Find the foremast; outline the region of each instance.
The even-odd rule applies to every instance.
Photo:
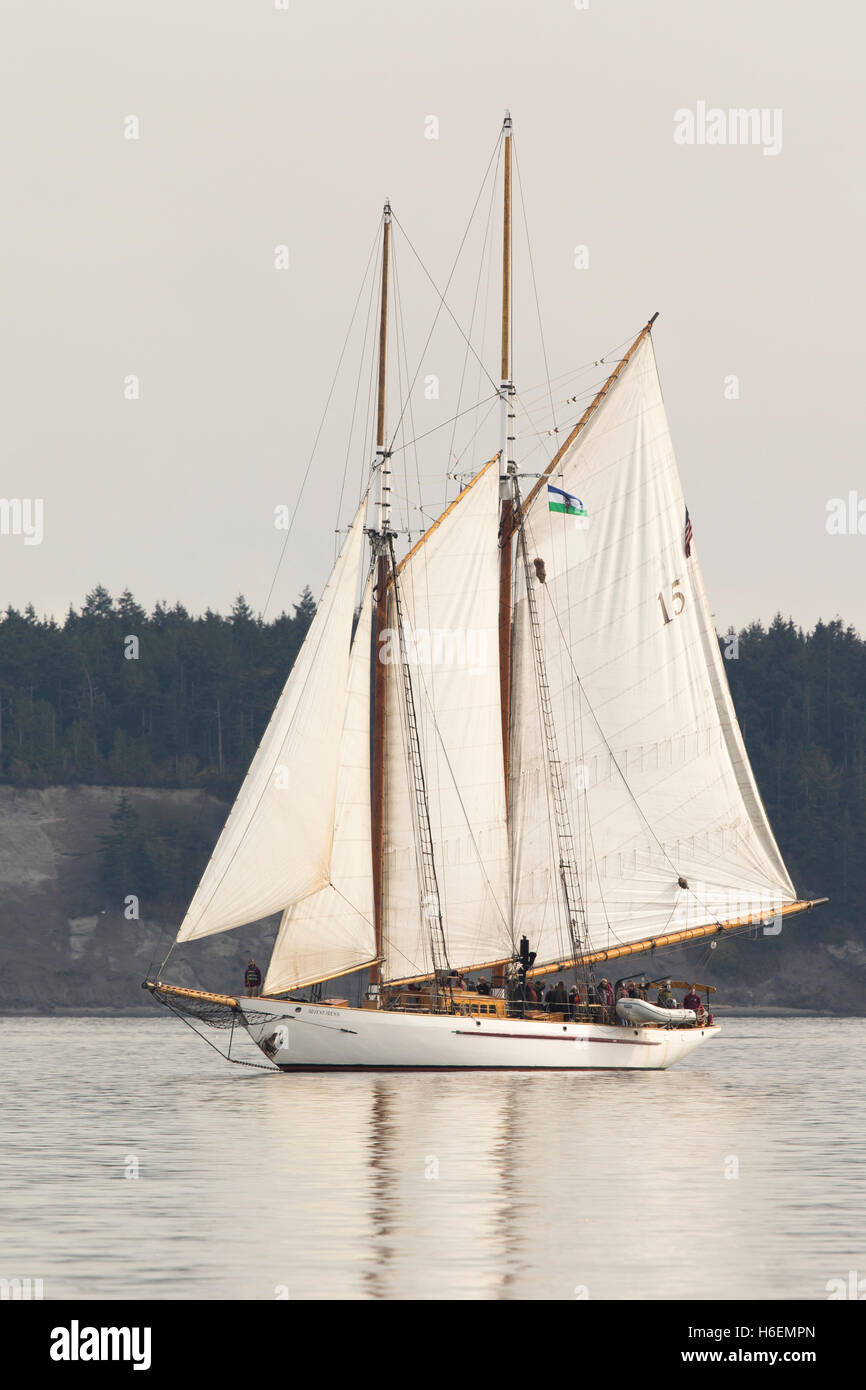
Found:
[[[383,212],[376,440],[376,453],[380,479],[378,530],[369,532],[376,562],[376,605],[373,629],[373,713],[371,799],[371,835],[374,919],[377,962],[370,969],[370,985],[378,985],[381,977],[380,965],[383,949],[383,869],[385,797],[385,723],[386,669],[379,657],[387,624],[388,592],[388,571],[392,540],[390,529],[391,455],[386,443],[386,397],[387,341],[391,214],[390,202],[386,200]]]
[[[391,454],[386,431],[389,278],[390,266],[391,208],[387,199],[383,211],[376,438],[376,456],[380,479],[378,527],[369,533],[376,565],[376,608],[373,641],[373,719],[371,796],[371,838],[376,961],[370,969],[369,985],[379,987],[384,950],[384,848],[385,820],[387,668],[383,656],[388,625],[389,592],[392,596],[398,635],[409,770],[417,854],[420,909],[428,930],[435,993],[448,974],[448,959],[421,746],[394,543],[396,534],[391,527]]]

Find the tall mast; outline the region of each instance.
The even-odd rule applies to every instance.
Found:
[[[513,482],[510,475],[514,473],[514,419],[511,401],[513,390],[511,375],[511,183],[512,127],[510,113],[506,111],[503,127],[503,155],[504,177],[501,342],[500,401],[500,514],[499,535],[500,557],[499,622],[499,656],[502,741],[506,797],[508,793],[509,771],[509,741],[511,669],[512,540],[514,528]]]
[[[373,722],[371,827],[374,918],[377,960],[381,959],[383,939],[383,864],[385,753],[385,664],[379,659],[381,636],[387,626],[387,603],[391,478],[390,455],[386,441],[386,398],[387,330],[391,217],[390,203],[386,200],[383,213],[381,295],[379,337],[376,451],[380,477],[379,526],[372,538],[377,557],[376,606],[373,643],[374,663],[373,692]],[[377,962],[370,969],[370,984],[379,984],[380,968]]]
[[[511,181],[512,125],[510,112],[506,111],[503,126],[503,165],[504,171],[500,399],[500,453],[499,457],[500,489],[499,553],[500,559],[498,627],[501,729],[506,807],[509,793],[511,665],[512,600],[512,564],[514,521],[513,482],[509,475],[514,472],[513,448],[514,442],[511,371]],[[505,967],[499,963],[493,970],[493,989],[497,993],[505,987]]]

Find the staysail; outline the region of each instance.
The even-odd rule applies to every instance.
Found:
[[[257,920],[314,894],[328,884],[340,747],[347,697],[347,676],[352,624],[364,535],[366,497],[359,508],[294,665],[237,798],[178,933],[177,942],[201,937]]]
[[[398,578],[407,628],[406,636],[448,958],[454,967],[511,955],[509,864],[500,720],[498,653],[498,477],[495,465],[488,465],[403,563]],[[391,601],[388,636],[380,651],[388,666],[386,702],[386,811],[384,857],[384,979],[417,976],[430,968],[429,925],[420,896],[411,765],[395,604]]]
[[[372,618],[372,578],[365,589],[349,662],[348,693],[341,742],[334,830],[329,883],[318,892],[284,911],[265,980],[265,993],[272,994],[341,975],[369,965],[376,956],[371,869],[370,765],[370,690]]]
[[[686,511],[660,390],[651,340],[648,334],[595,414],[527,509],[526,537],[546,657],[546,675],[568,792],[591,951],[794,903],[796,895],[767,821],[736,720],[692,540],[686,555]],[[550,787],[525,582],[519,566],[514,624],[511,756],[511,792],[515,936],[527,934],[540,962],[567,954],[549,806]]]

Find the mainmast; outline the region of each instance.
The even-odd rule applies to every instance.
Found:
[[[383,864],[385,753],[385,703],[386,667],[380,659],[381,637],[387,626],[387,599],[390,544],[390,502],[391,480],[390,454],[386,441],[386,399],[387,329],[391,216],[390,203],[386,200],[383,212],[382,263],[378,367],[377,420],[376,452],[380,476],[379,525],[371,537],[377,558],[376,607],[373,640],[374,667],[373,686],[373,723],[371,821],[373,897],[377,963],[370,967],[370,984],[379,984],[383,939]]]
[[[508,795],[511,673],[512,563],[514,520],[513,476],[514,470],[514,417],[512,405],[513,386],[511,376],[511,186],[512,124],[510,113],[506,111],[503,127],[503,159],[504,173],[501,341],[500,404],[500,511],[499,534],[500,558],[499,621],[499,657],[502,742],[506,799]]]
[[[500,398],[500,445],[499,464],[500,486],[499,555],[500,559],[498,628],[501,728],[506,807],[509,793],[512,612],[512,566],[514,519],[513,481],[510,475],[514,473],[514,419],[511,401],[513,390],[511,379],[511,188],[512,128],[510,112],[506,111],[503,126],[503,167],[504,171]],[[502,964],[494,967],[493,985],[496,993],[505,987],[505,973]]]

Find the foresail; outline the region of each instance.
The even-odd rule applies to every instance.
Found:
[[[303,899],[323,888],[328,882],[333,830],[339,753],[347,696],[347,677],[351,631],[364,533],[365,498],[359,509],[292,670],[178,934],[178,942],[204,936],[259,919]]]
[[[367,581],[349,662],[348,693],[340,750],[335,821],[329,883],[318,892],[284,911],[267,973],[264,993],[277,993],[350,972],[370,964],[376,955],[371,868],[370,762],[370,691],[372,616],[372,579]]]
[[[408,631],[407,639],[435,859],[449,962],[457,966],[511,955],[507,828],[501,739],[498,651],[497,467],[489,464],[401,567],[399,580]],[[392,598],[388,636],[379,653],[388,665],[386,708],[386,807],[384,860],[384,979],[417,976],[430,968],[429,925],[420,897],[412,787],[399,642]]]
[[[558,492],[540,489],[527,514],[527,540],[538,604],[560,757],[563,761],[591,950],[793,903],[797,898],[767,820],[740,735],[698,566],[695,542],[685,554],[685,506],[660,391],[649,335],[549,481]],[[557,851],[550,834],[549,784],[525,589],[519,573],[514,620],[511,786],[515,935],[527,934],[540,962],[567,955],[568,945],[557,888]]]

